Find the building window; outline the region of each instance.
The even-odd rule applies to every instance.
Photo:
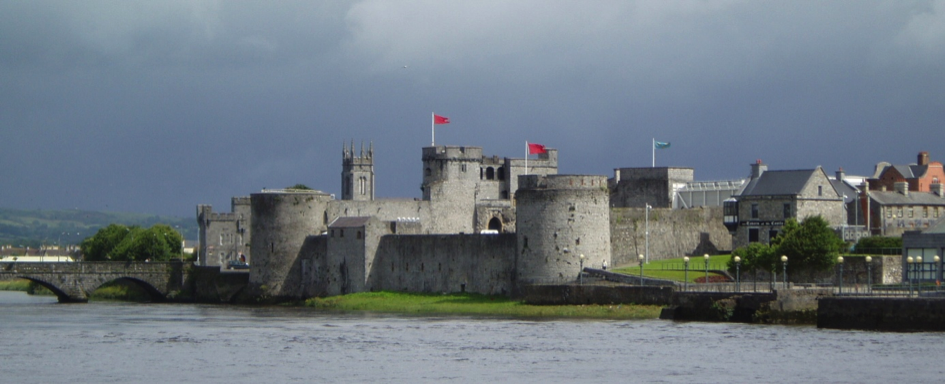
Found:
[[[823,186],[818,186],[818,196],[823,196]]]
[[[753,203],[752,205],[751,203],[751,218],[753,219],[757,219],[759,214],[758,205],[757,203]]]
[[[461,170],[462,172],[466,172],[467,170],[467,165],[465,164],[461,164]]]
[[[897,208],[897,211],[896,216],[899,218],[903,218],[903,206],[902,208],[901,206]]]
[[[939,217],[939,207],[935,207],[934,213],[934,217],[937,218]]]
[[[925,206],[922,208],[923,212],[923,218],[928,218],[929,216],[929,208],[926,206]]]
[[[914,216],[914,207],[911,207],[911,205],[908,209],[908,214],[909,218],[913,218]]]
[[[886,211],[886,217],[888,218],[892,218],[892,208],[887,208]]]
[[[752,228],[748,230],[748,240],[750,243],[753,242],[759,242],[759,229],[755,228]]]
[[[791,216],[791,204],[789,203],[785,203],[783,206],[783,218],[786,219],[790,218]]]
[[[431,168],[426,168],[425,171],[425,176],[430,176],[432,175],[432,171]]]
[[[778,230],[772,229],[773,230],[769,230],[769,237],[768,242],[769,244],[778,236],[779,232]]]

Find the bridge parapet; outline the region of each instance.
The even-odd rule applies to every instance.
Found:
[[[38,283],[54,292],[59,298],[59,302],[87,302],[89,293],[108,282],[121,279],[133,282],[146,290],[154,300],[159,301],[166,298],[169,293],[183,289],[184,264],[179,262],[76,262],[62,263],[58,262],[44,263],[0,263],[0,279],[24,278]]]

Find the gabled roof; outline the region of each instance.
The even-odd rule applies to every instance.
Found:
[[[857,195],[857,190],[846,182],[842,180],[838,181],[834,179],[830,179],[830,183],[833,185],[834,189],[838,192],[840,196],[844,196],[846,197],[844,201],[846,204],[856,199]]]
[[[808,181],[818,169],[813,169],[809,170],[783,170],[765,171],[760,177],[751,180],[740,196],[792,195],[796,195],[800,193]]]
[[[371,218],[372,217],[339,217],[332,222],[328,227],[331,228],[347,228],[364,227]]]

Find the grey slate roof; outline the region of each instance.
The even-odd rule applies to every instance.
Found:
[[[801,192],[806,183],[812,176],[816,169],[810,170],[782,170],[766,171],[758,178],[752,179],[742,192],[741,196],[791,195],[795,195]]]
[[[920,177],[927,172],[928,166],[924,165],[908,164],[910,165],[896,165],[888,166],[895,169],[905,178],[915,178]]]
[[[372,217],[339,217],[332,222],[328,227],[331,228],[347,228],[364,227],[370,219]]]
[[[845,182],[841,180],[839,181],[832,179],[829,180],[833,186],[841,196],[846,196],[845,203],[848,203],[856,199],[858,191]]]
[[[945,199],[934,193],[924,192],[909,191],[908,196],[902,194],[894,191],[870,191],[869,194],[872,199],[883,205],[916,205],[935,206],[933,205],[945,206]]]

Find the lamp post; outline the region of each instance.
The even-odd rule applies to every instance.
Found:
[[[915,271],[914,278],[916,282],[916,291],[920,296],[921,290],[922,260],[923,260],[921,256],[917,256],[915,259]]]
[[[786,268],[787,263],[788,261],[788,257],[784,255],[781,256],[782,268],[782,273],[783,285],[784,289],[787,289]]]
[[[837,262],[839,266],[839,288],[838,295],[842,295],[843,277],[843,266],[844,260],[842,256],[837,257]]]
[[[738,256],[734,256],[734,260],[736,267],[736,292],[740,292],[740,268],[741,258]]]
[[[580,262],[579,281],[582,286],[583,284],[583,267],[585,256],[584,254],[580,254],[579,258]]]
[[[867,273],[868,283],[867,292],[871,294],[872,292],[871,282],[872,282],[871,266],[872,262],[872,258],[871,256],[867,256],[866,255],[865,260],[867,266],[868,274]]]
[[[639,261],[640,273],[640,284],[642,287],[643,283],[643,268],[645,257],[642,253],[638,257]]]
[[[909,286],[909,295],[912,296],[913,289],[912,286],[912,274],[911,270],[912,270],[913,261],[914,261],[912,256],[908,256],[906,260],[907,263],[906,268],[906,276]]]
[[[690,257],[686,256],[683,258],[684,264],[685,273],[684,280],[684,285],[685,291],[688,291],[688,274],[689,262],[689,258]]]
[[[935,266],[935,275],[934,277],[937,284],[936,286],[936,290],[940,289],[939,288],[938,282],[940,282],[941,277],[940,258],[937,254],[933,257],[933,261]]]
[[[647,202],[645,205],[645,262],[648,263],[648,238],[649,234],[648,227],[648,217],[649,211],[653,208]]]
[[[704,258],[705,278],[705,283],[707,284],[709,283],[708,270],[708,265],[710,257],[709,254],[704,254]]]

